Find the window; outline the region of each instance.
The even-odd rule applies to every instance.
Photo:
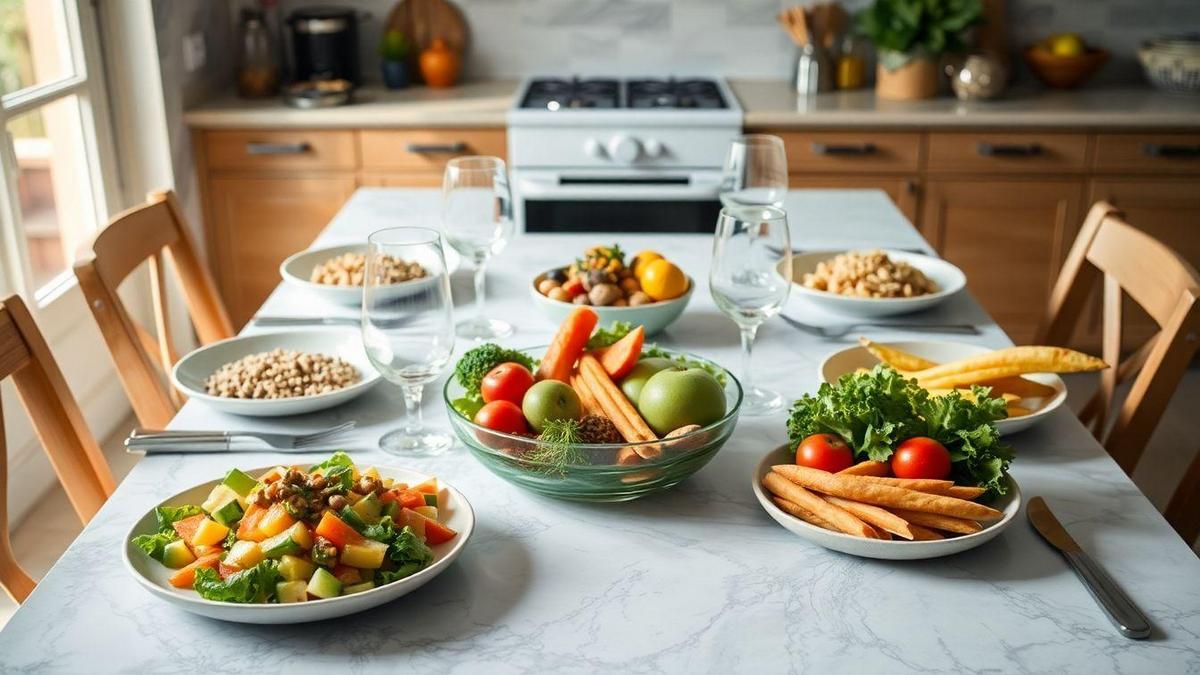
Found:
[[[75,282],[71,269],[77,249],[108,215],[109,194],[104,178],[114,176],[106,121],[94,16],[90,0],[0,0],[0,128],[0,165],[4,179],[0,196],[0,292],[20,291],[29,301],[45,307]]]

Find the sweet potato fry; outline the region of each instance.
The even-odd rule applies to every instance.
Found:
[[[882,532],[895,534],[906,539],[912,539],[913,535],[905,519],[883,508],[834,496],[823,495],[824,500],[834,505],[841,507]]]
[[[1022,376],[1013,376],[1006,378],[982,382],[980,386],[992,387],[994,394],[998,393],[1016,395],[1019,399],[1034,398],[1043,398],[1053,396],[1058,392],[1052,387],[1032,380]]]
[[[977,520],[991,521],[999,519],[1003,514],[995,509],[969,501],[907,489],[877,482],[884,479],[861,476],[844,476],[797,465],[777,465],[772,467],[773,472],[800,486],[820,493],[891,508],[901,508]]]
[[[840,531],[856,536],[875,539],[874,529],[865,522],[842,508],[831,505],[820,497],[801,486],[776,473],[771,473],[763,478],[763,484],[769,492],[806,509],[831,524]]]
[[[953,481],[947,480],[925,479],[910,479],[890,477],[881,477],[870,475],[859,475],[858,477],[869,482],[884,484],[907,489],[936,494],[942,494],[954,485]]]
[[[865,337],[860,337],[859,342],[862,347],[882,362],[901,372],[908,371],[918,371],[937,366],[935,362],[920,357],[889,346],[874,342]]]
[[[1066,348],[1045,346],[1021,346],[998,350],[977,356],[929,368],[912,373],[924,388],[955,388],[1027,373],[1048,372],[1088,372],[1108,368],[1107,364],[1101,359]]]
[[[799,506],[794,503],[773,495],[772,500],[777,506],[786,512],[798,518],[818,527],[837,532],[838,530],[825,520],[814,514],[810,511]]]
[[[921,541],[940,540],[945,538],[944,536],[937,532],[922,526],[916,525],[910,525],[914,535],[914,541]]]
[[[881,462],[872,460],[865,460],[839,472],[839,474],[848,475],[870,476],[885,477],[889,475],[890,471],[889,465],[885,462]]]
[[[929,513],[899,509],[892,509],[891,513],[913,525],[959,534],[971,534],[983,530],[982,526],[976,521]]]

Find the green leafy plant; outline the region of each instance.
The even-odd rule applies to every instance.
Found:
[[[378,51],[381,58],[386,61],[403,61],[408,57],[411,52],[411,46],[407,39],[401,31],[395,28],[386,31],[380,43]]]
[[[223,579],[219,575],[218,571],[210,568],[201,568],[197,570],[193,588],[202,597],[209,600],[239,603],[262,603],[274,595],[276,583],[280,580],[277,560],[265,560],[253,567],[234,573]]]
[[[586,459],[577,446],[581,441],[579,421],[572,419],[548,420],[538,438],[539,442],[536,448],[523,457],[528,461],[543,465],[547,473],[565,475],[568,466],[581,463]]]
[[[482,403],[480,388],[482,381],[486,374],[496,366],[506,362],[518,363],[531,370],[536,369],[536,362],[530,357],[518,351],[501,347],[493,343],[485,343],[466,352],[456,364],[454,375],[458,383],[464,388],[466,400],[460,410],[465,412],[468,403],[475,402]],[[456,400],[456,407],[460,406]]]
[[[970,27],[982,22],[982,9],[980,0],[875,0],[874,4],[856,15],[857,30],[873,42],[880,54],[880,62],[890,70],[900,67],[917,56],[937,57],[945,53],[961,52],[965,49],[963,34]]]

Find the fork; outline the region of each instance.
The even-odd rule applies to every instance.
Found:
[[[275,316],[257,316],[252,318],[252,322],[259,326],[268,327],[309,326],[315,325],[336,326],[357,326],[361,323],[359,318],[333,316],[323,317],[297,317]]]
[[[866,327],[885,328],[911,331],[915,332],[977,335],[981,333],[976,326],[969,324],[923,324],[879,321],[850,323],[836,326],[817,326],[804,323],[790,317],[780,314],[781,318],[787,323],[800,330],[815,336],[827,339],[832,339],[842,337],[860,328]]]
[[[233,440],[243,438],[250,438],[262,441],[275,450],[287,452],[302,452],[355,428],[356,422],[350,421],[320,431],[299,435],[245,431],[163,430],[159,431],[136,428],[125,442],[126,451],[140,450],[148,453],[181,452],[233,452]]]

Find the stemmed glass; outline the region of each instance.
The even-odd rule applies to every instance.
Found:
[[[450,447],[453,439],[447,434],[425,429],[422,424],[421,404],[424,385],[434,380],[450,361],[455,340],[450,283],[439,231],[427,228],[402,227],[381,230],[369,235],[362,303],[362,338],[368,358],[385,379],[402,388],[405,404],[404,426],[382,436],[379,442],[382,450],[397,455],[437,454]],[[416,262],[425,270],[425,276],[398,284],[390,283],[384,266],[395,261]]]
[[[765,205],[781,207],[788,188],[788,168],[783,140],[776,136],[763,134],[752,134],[739,137],[732,142],[725,162],[720,195],[722,204],[727,207],[756,206]]]
[[[721,209],[716,228],[710,274],[710,289],[717,306],[740,328],[742,351],[742,383],[745,394],[741,415],[766,415],[782,407],[782,397],[777,393],[753,386],[751,362],[752,347],[758,327],[765,321],[781,312],[790,291],[791,267],[791,249],[787,218],[783,210],[769,205]]]
[[[505,337],[513,333],[513,326],[503,321],[488,318],[485,312],[485,269],[488,259],[503,249],[513,232],[511,196],[505,165],[500,158],[479,156],[451,158],[446,167],[443,180],[442,229],[448,242],[456,250],[475,264],[474,281],[477,316],[459,323],[456,328],[458,336],[470,339],[487,340]]]

